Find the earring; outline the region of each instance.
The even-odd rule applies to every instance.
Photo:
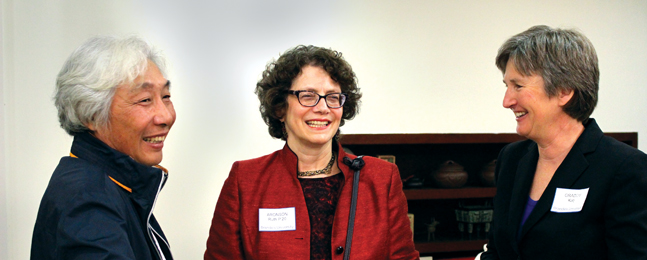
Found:
[[[286,140],[287,140],[288,136],[288,134],[286,130],[285,123],[282,123],[282,129],[283,139]]]
[[[340,136],[340,130],[338,130],[335,135],[334,137],[335,141],[339,142]]]

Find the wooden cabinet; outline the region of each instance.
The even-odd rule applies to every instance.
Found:
[[[423,255],[433,255],[435,260],[446,257],[476,256],[486,242],[485,226],[479,226],[478,230],[474,229],[472,233],[460,232],[454,211],[461,205],[484,205],[489,204],[496,193],[496,188],[484,186],[480,178],[482,168],[497,157],[500,150],[507,144],[525,139],[516,134],[348,134],[342,136],[340,141],[344,147],[350,149],[354,154],[375,156],[384,155],[393,155],[403,180],[412,175],[425,180],[425,187],[404,189],[409,205],[409,213],[414,214],[414,240],[417,250]],[[464,187],[452,189],[440,188],[432,182],[430,177],[439,165],[449,159],[463,166],[468,175],[468,181]],[[606,134],[637,148],[637,133],[607,133]],[[432,238],[427,232],[427,225],[433,218],[441,223],[437,227]]]

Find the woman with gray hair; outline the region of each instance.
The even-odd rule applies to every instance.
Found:
[[[74,138],[69,156],[62,158],[52,176],[41,202],[32,238],[31,259],[172,259],[168,242],[152,213],[156,199],[167,179],[167,170],[158,165],[161,161],[164,141],[176,117],[170,97],[170,82],[164,77],[162,57],[145,42],[135,37],[120,39],[109,37],[96,37],[89,40],[71,54],[58,75],[55,100],[61,127]]]
[[[597,55],[590,41],[578,31],[551,28],[547,26],[535,26],[507,40],[501,47],[496,58],[496,65],[502,72],[506,90],[502,105],[513,111],[517,124],[516,133],[529,139],[508,145],[501,150],[495,170],[497,193],[494,199],[494,217],[486,252],[482,253],[481,259],[647,259],[647,157],[643,152],[604,135],[594,119],[590,118],[598,100],[599,72]]]

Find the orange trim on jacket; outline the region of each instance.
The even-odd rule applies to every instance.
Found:
[[[112,177],[113,176],[108,176],[112,181],[122,188],[130,193],[132,193],[132,189],[119,182]],[[70,153],[70,156],[74,158],[78,158],[77,156],[72,153]],[[159,167],[157,167],[166,172],[166,169],[160,166]]]

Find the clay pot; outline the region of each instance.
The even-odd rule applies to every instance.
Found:
[[[463,186],[467,183],[468,177],[467,173],[462,166],[458,164],[451,160],[449,160],[440,165],[439,170],[437,170],[432,174],[432,178],[438,187],[442,188],[459,188]]]
[[[481,184],[487,187],[494,187],[495,185],[495,180],[494,176],[495,174],[496,160],[494,160],[489,163],[483,166],[483,167],[480,173]]]

